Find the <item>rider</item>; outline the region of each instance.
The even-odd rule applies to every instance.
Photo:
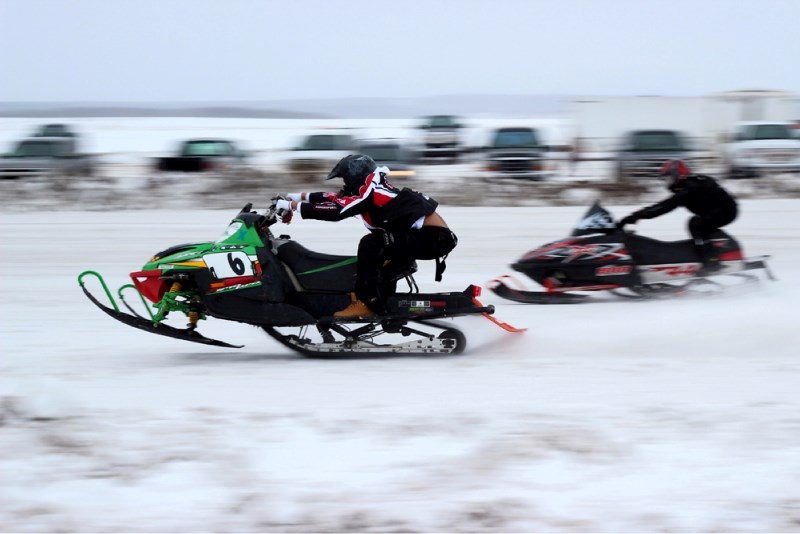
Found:
[[[695,247],[703,265],[700,274],[713,272],[720,269],[719,258],[714,251],[711,236],[717,230],[735,220],[738,212],[736,200],[710,176],[696,174],[692,174],[687,164],[680,160],[669,160],[662,165],[659,173],[665,180],[668,188],[674,195],[653,205],[641,209],[623,218],[619,224],[620,229],[628,224],[632,224],[641,219],[651,219],[667,213],[680,206],[685,207],[695,215],[689,220],[688,227]]]
[[[347,318],[366,317],[385,312],[386,292],[380,269],[391,260],[436,259],[436,280],[440,281],[445,267],[444,260],[457,244],[457,238],[436,210],[438,203],[428,196],[408,188],[398,189],[387,180],[389,169],[384,166],[379,167],[370,156],[354,154],[341,158],[325,179],[341,178],[345,182],[340,192],[291,193],[285,196],[289,200],[277,199],[276,209],[298,211],[304,219],[337,221],[359,214],[369,231],[359,242],[355,292],[348,307],[335,313],[334,316]]]

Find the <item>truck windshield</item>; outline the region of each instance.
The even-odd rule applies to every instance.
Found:
[[[684,149],[680,139],[674,132],[640,132],[633,135],[633,148],[636,150],[646,151],[653,150],[664,150],[679,151]]]
[[[792,139],[793,137],[788,127],[781,124],[770,124],[766,125],[756,125],[751,130],[749,138],[753,140],[787,139]]]
[[[53,141],[43,141],[27,140],[19,143],[12,155],[15,157],[26,157],[30,158],[39,157],[59,157],[65,155],[67,152],[65,144]]]
[[[346,134],[314,134],[307,137],[298,148],[299,150],[320,151],[351,150],[353,143],[353,138]]]
[[[360,152],[369,156],[377,162],[398,162],[402,160],[400,147],[393,145],[376,145],[374,146],[363,146],[360,151]]]
[[[493,144],[494,148],[534,148],[540,145],[536,130],[526,129],[521,130],[501,130],[496,133]]]
[[[456,128],[456,123],[455,118],[451,116],[434,116],[429,119],[428,127],[435,128]]]
[[[185,144],[182,153],[187,156],[216,156],[227,155],[231,152],[228,144],[226,143],[215,141],[195,141]]]

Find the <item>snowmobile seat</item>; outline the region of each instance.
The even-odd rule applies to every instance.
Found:
[[[635,262],[640,265],[687,263],[691,263],[700,261],[695,247],[691,239],[672,241],[663,241],[631,233],[625,233],[625,244],[628,248]],[[728,239],[728,245],[724,248],[738,248],[736,242],[725,232],[719,230],[712,235],[712,239]]]
[[[287,265],[303,288],[307,290],[342,292],[352,291],[355,283],[357,260],[355,256],[344,256],[321,253],[309,250],[296,242],[290,241],[278,247],[277,252],[278,258]]]

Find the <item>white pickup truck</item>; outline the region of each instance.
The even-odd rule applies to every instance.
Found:
[[[0,178],[21,178],[46,175],[58,175],[89,176],[93,174],[96,164],[94,157],[77,151],[77,141],[75,136],[49,137],[38,136],[24,139],[16,143],[11,153],[4,154],[0,160]]]
[[[759,177],[765,174],[778,173],[800,173],[800,139],[790,123],[774,122],[744,122],[739,124],[730,140],[724,147],[724,159],[727,170],[727,178],[733,178]]]

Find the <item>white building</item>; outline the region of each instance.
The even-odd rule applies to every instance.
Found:
[[[568,105],[567,114],[576,127],[575,136],[581,138],[584,145],[595,150],[612,150],[624,132],[637,129],[670,129],[682,131],[700,147],[711,148],[725,138],[739,121],[790,121],[800,119],[798,108],[800,100],[797,94],[784,91],[760,90],[741,90],[694,97],[645,96],[627,97],[589,97],[573,100]]]

